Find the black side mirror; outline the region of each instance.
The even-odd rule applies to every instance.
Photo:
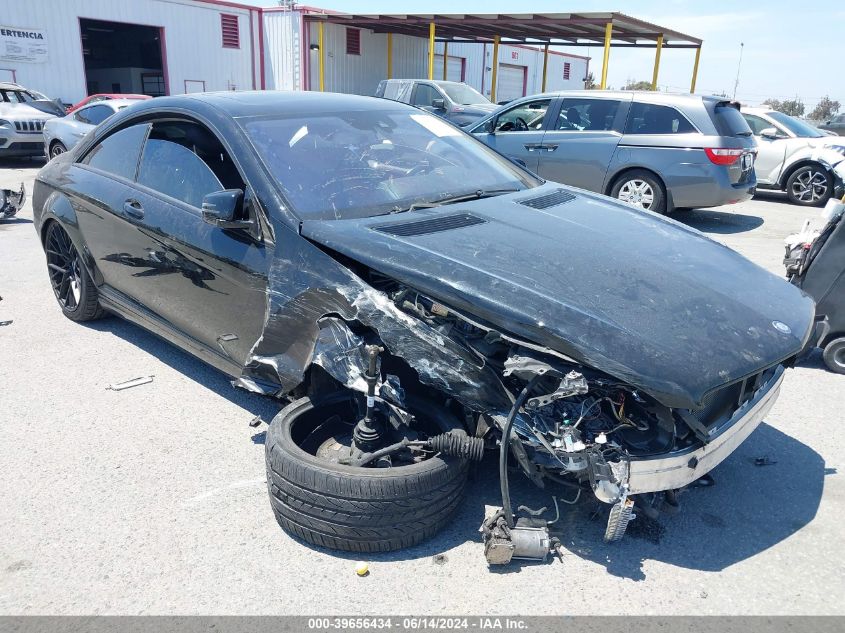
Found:
[[[205,222],[221,228],[236,229],[251,228],[253,224],[252,220],[240,220],[236,219],[237,212],[242,209],[243,205],[244,192],[239,189],[227,189],[205,195],[202,202],[202,215]]]
[[[441,98],[442,99],[436,99],[432,100],[432,107],[440,110],[445,109],[445,100]]]

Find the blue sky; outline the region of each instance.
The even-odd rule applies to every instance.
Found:
[[[842,74],[845,57],[845,3],[834,0],[796,2],[792,0],[729,2],[717,0],[579,0],[572,2],[557,0],[534,0],[529,3],[499,0],[414,0],[401,2],[396,0],[311,0],[302,4],[355,13],[496,13],[618,11],[704,39],[698,81],[698,92],[733,92],[741,41],[745,44],[737,98],[746,103],[757,105],[768,97],[784,98],[801,97],[809,112],[824,94],[840,101],[845,112],[845,79]],[[620,88],[628,79],[651,80],[654,50],[612,49],[609,67],[609,85]],[[688,90],[693,64],[693,51],[677,49],[663,51],[659,84],[672,90]],[[601,47],[571,49],[574,53],[591,55],[591,69],[598,78],[601,67]],[[264,7],[279,4],[271,0],[258,0]]]

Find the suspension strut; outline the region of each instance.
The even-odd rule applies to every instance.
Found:
[[[366,345],[365,350],[368,363],[367,371],[364,377],[367,385],[366,411],[363,418],[358,421],[353,431],[353,437],[356,447],[363,452],[369,452],[375,450],[381,442],[384,431],[383,423],[376,417],[375,402],[375,390],[379,378],[378,365],[379,354],[385,350],[377,345]]]

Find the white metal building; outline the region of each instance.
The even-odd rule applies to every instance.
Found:
[[[271,89],[318,89],[318,36],[317,25],[303,18],[320,10],[312,8],[293,9],[264,9],[264,51],[266,88]],[[326,23],[324,30],[325,89],[329,91],[373,95],[380,80],[388,77],[387,58],[388,35],[369,30]],[[543,51],[536,47],[502,44],[500,48],[496,100],[507,100],[541,91]],[[463,81],[489,97],[491,93],[493,44],[473,43],[449,43],[447,78],[454,81]],[[392,55],[391,78],[425,78],[428,72],[428,39],[393,33],[391,37]],[[589,57],[551,51],[547,73],[547,90],[580,89],[589,70]],[[443,42],[435,44],[435,79],[443,79]]]
[[[75,102],[92,93],[143,93],[154,95],[216,90],[260,88],[259,32],[262,26],[260,9],[220,0],[3,0],[0,15],[0,81],[13,81],[67,102]]]
[[[656,85],[661,48],[697,48],[692,90],[702,41],[619,13],[472,15],[348,15],[295,4],[265,9],[228,0],[3,0],[0,15],[0,81],[13,81],[69,103],[94,93],[143,93],[155,96],[205,91],[259,89],[310,90],[323,90],[372,95],[383,78],[446,78],[463,81],[499,102],[542,91],[544,82],[547,90],[582,88],[591,63],[588,57],[555,51],[553,46],[605,46],[601,80],[604,85],[610,46],[656,48],[654,79]]]

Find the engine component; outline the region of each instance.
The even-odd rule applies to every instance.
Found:
[[[559,385],[555,391],[551,393],[534,397],[528,400],[527,406],[532,409],[546,406],[557,400],[570,397],[575,395],[586,394],[588,390],[588,386],[587,381],[583,375],[573,370],[566,374],[560,381]]]
[[[384,431],[382,422],[375,416],[375,391],[379,376],[378,367],[378,356],[384,349],[375,345],[367,345],[365,349],[368,361],[367,372],[364,377],[367,384],[366,414],[356,425],[353,431],[353,437],[355,445],[362,452],[374,450],[379,445]]]
[[[512,559],[523,559],[545,561],[550,553],[554,551],[558,542],[550,536],[547,522],[543,519],[520,517],[513,527],[509,527],[503,511],[500,510],[482,524],[481,531],[483,535],[485,556],[489,565],[505,565],[510,563]]]
[[[634,506],[634,501],[627,498],[622,498],[613,505],[610,511],[605,533],[604,537],[604,541],[610,543],[620,541],[625,533],[628,525],[630,521],[637,517],[633,512]]]
[[[0,219],[10,218],[16,215],[17,211],[24,205],[26,198],[26,191],[23,183],[21,183],[20,191],[16,191],[9,189],[0,189]]]
[[[426,442],[426,447],[445,454],[463,459],[468,459],[474,461],[480,461],[483,459],[484,447],[484,439],[482,438],[450,433],[444,433],[429,438]]]

